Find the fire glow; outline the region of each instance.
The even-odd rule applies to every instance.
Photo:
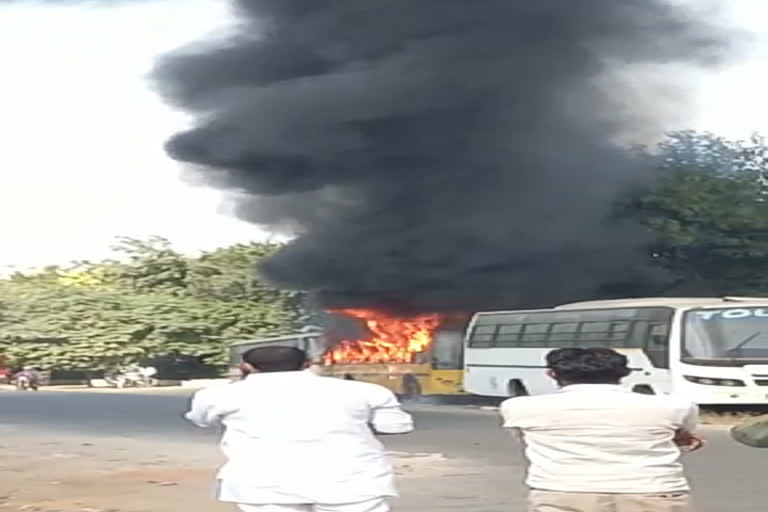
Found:
[[[434,331],[440,326],[442,319],[439,314],[426,314],[410,317],[396,317],[379,311],[358,309],[333,310],[333,313],[356,318],[363,320],[372,334],[369,339],[345,340],[338,343],[325,357],[325,364],[364,363],[412,363],[418,354],[428,349],[433,337]]]

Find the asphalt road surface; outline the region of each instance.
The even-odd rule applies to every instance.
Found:
[[[18,393],[0,391],[0,425],[13,426],[48,436],[66,432],[86,433],[95,437],[110,436],[195,443],[215,441],[216,433],[188,425],[181,417],[187,405],[189,393],[163,391],[150,394],[72,393],[60,392]],[[519,468],[522,463],[519,447],[499,428],[494,412],[459,407],[415,406],[411,409],[417,421],[417,432],[407,436],[391,436],[384,440],[390,450],[399,452],[440,453],[449,458],[470,459],[495,467],[504,466]],[[705,451],[687,456],[689,472],[694,482],[700,511],[711,512],[727,510],[731,512],[764,512],[768,501],[768,488],[765,484],[765,476],[768,472],[768,450],[750,449],[731,442],[723,429],[705,431],[711,443]]]

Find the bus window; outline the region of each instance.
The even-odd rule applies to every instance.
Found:
[[[602,346],[606,347],[615,346],[625,346],[630,334],[630,322],[622,321],[617,322],[583,322],[576,340],[592,346]]]
[[[496,325],[476,325],[473,329],[469,341],[470,345],[474,347],[488,347],[492,346],[497,327]]]
[[[449,369],[454,370],[463,368],[463,340],[460,332],[442,332],[438,331],[435,335],[433,343],[432,354],[432,365],[434,369]]]
[[[665,337],[658,329],[667,328],[671,318],[671,312],[663,308],[640,308],[632,309],[578,311],[550,311],[519,313],[502,313],[497,316],[487,316],[482,318],[482,323],[475,325],[469,338],[469,348],[516,348],[556,348],[572,346],[592,346],[624,348],[649,348],[648,341],[649,336],[648,325],[652,324],[658,326],[654,334],[658,340]]]
[[[655,368],[669,368],[669,325],[664,323],[649,323],[644,337],[644,349],[647,356]]]
[[[500,325],[498,328],[498,332],[495,339],[495,346],[516,346],[520,340],[520,336],[522,331],[522,324],[513,324],[511,325]]]
[[[548,337],[551,324],[541,323],[529,323],[522,326],[522,333],[518,346],[527,347],[536,347],[545,345]]]
[[[579,331],[579,324],[575,322],[565,322],[567,323],[553,324],[549,338],[550,343],[556,346],[564,342],[568,343],[576,340],[578,329]]]

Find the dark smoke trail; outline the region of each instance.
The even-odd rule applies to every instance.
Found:
[[[617,136],[662,128],[661,114],[684,99],[687,92],[675,86],[679,65],[710,65],[719,61],[725,46],[717,28],[661,0],[241,0],[237,4],[242,23],[237,36],[170,55],[159,63],[154,76],[162,93],[170,102],[197,116],[197,126],[172,138],[166,147],[174,158],[197,165],[201,177],[210,184],[239,193],[238,216],[257,224],[294,227],[301,236],[260,269],[280,286],[313,291],[325,306],[401,308],[411,310],[443,310],[542,305],[575,299],[640,292],[652,277],[646,262],[644,235],[638,229],[609,220],[612,205],[625,189],[642,178],[641,167],[615,141]],[[634,109],[626,90],[607,90],[602,75],[635,66],[666,66],[664,88],[652,108]],[[651,81],[632,83],[632,90],[650,89]]]

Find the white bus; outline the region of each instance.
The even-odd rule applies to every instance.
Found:
[[[768,404],[768,298],[727,297],[723,298],[661,298],[614,300],[575,303],[544,310],[482,312],[475,315],[468,328],[465,343],[465,368],[464,383],[466,391],[476,395],[502,397],[539,394],[556,390],[555,385],[545,374],[545,356],[550,350],[566,347],[610,347],[629,357],[632,373],[623,383],[637,392],[652,394],[681,394],[701,405]]]

